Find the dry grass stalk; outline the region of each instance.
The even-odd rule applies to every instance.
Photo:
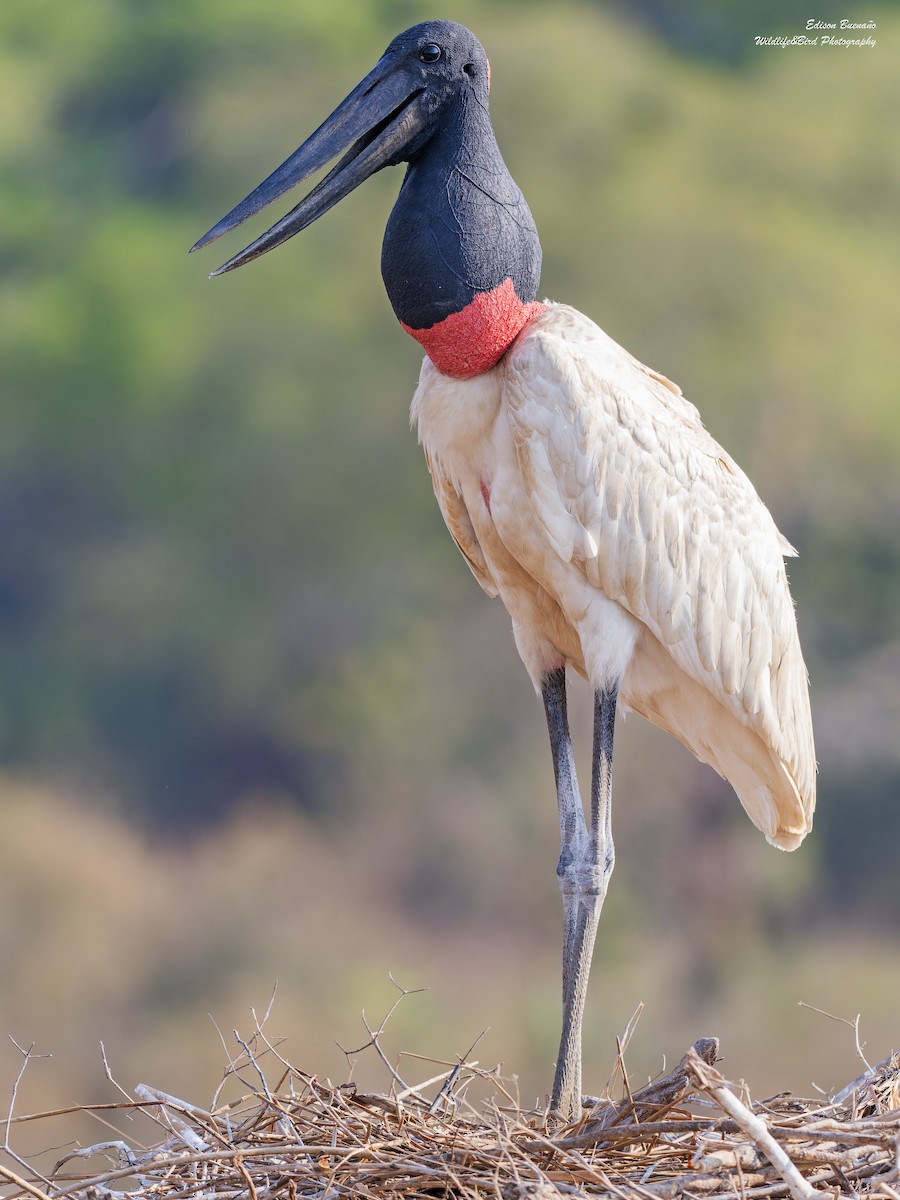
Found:
[[[364,1094],[354,1084],[334,1085],[289,1066],[258,1026],[226,1073],[232,1080],[248,1069],[260,1083],[237,1100],[203,1109],[142,1084],[138,1100],[102,1106],[105,1115],[148,1109],[169,1136],[147,1150],[116,1139],[67,1154],[48,1176],[22,1169],[10,1146],[10,1131],[21,1120],[50,1122],[59,1113],[7,1118],[3,1149],[16,1161],[16,1170],[0,1165],[9,1200],[302,1200],[406,1200],[413,1197],[497,1197],[501,1200],[550,1200],[558,1196],[601,1196],[616,1200],[672,1200],[684,1196],[757,1198],[787,1196],[807,1200],[819,1195],[900,1199],[900,1063],[895,1053],[840,1093],[840,1102],[808,1101],[782,1096],[766,1103],[746,1104],[715,1069],[718,1042],[701,1038],[673,1071],[638,1090],[625,1086],[626,1100],[597,1100],[572,1127],[554,1129],[543,1110],[521,1110],[495,1074],[463,1059],[423,1084],[409,1086],[391,1066],[392,1092]],[[103,1153],[115,1163],[103,1172],[75,1169],[75,1163]],[[466,1096],[475,1083],[490,1087],[490,1097],[477,1105]],[[268,1084],[259,1060],[277,1060],[278,1080]],[[384,1058],[378,1040],[384,1022],[368,1043]]]

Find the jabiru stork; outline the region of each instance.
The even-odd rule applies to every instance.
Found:
[[[374,67],[316,131],[277,169],[196,243],[195,250],[233,229],[340,154],[337,164],[289,214],[212,274],[217,276],[249,262],[303,230],[378,169],[408,164],[383,240],[381,274],[398,321],[426,350],[411,409],[444,520],[480,586],[510,612],[516,646],[546,709],[562,839],[557,874],[564,910],[562,1034],[549,1104],[565,1120],[575,1119],[581,1103],[581,1031],[595,932],[614,863],[610,804],[616,706],[635,710],[676,738],[730,782],[751,819],[775,847],[794,850],[812,826],[816,769],[807,680],[783,558],[794,553],[743,471],[704,429],[698,411],[666,377],[640,363],[586,317],[564,304],[536,301],[542,252],[530,210],[500,155],[488,111],[490,68],[484,49],[469,29],[451,21],[427,21],[396,36]],[[594,693],[593,764],[587,822],[579,793],[567,717],[566,670],[585,676]]]

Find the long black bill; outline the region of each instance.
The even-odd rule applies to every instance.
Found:
[[[210,278],[226,273],[262,255],[300,232],[380,168],[401,161],[403,149],[426,127],[426,113],[418,101],[425,90],[421,80],[415,81],[384,57],[304,143],[262,183],[196,242],[190,252],[201,248],[243,223],[345,150],[339,162],[296,207],[260,237],[213,272]]]

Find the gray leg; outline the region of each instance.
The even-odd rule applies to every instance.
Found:
[[[567,717],[564,668],[560,668],[546,675],[542,689],[550,738],[559,807],[561,850],[557,872],[563,903],[564,929],[563,962],[563,1013],[562,1032],[550,1106],[566,1120],[575,1120],[581,1108],[581,1047],[583,1015],[594,942],[600,914],[615,859],[611,828],[611,786],[613,739],[617,689],[595,693],[595,712],[590,827],[586,826],[577,783]]]

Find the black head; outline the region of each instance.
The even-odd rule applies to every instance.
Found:
[[[197,242],[192,250],[198,249],[235,228],[337,156],[344,154],[331,171],[298,205],[267,232],[213,273],[218,275],[249,262],[300,232],[380,168],[415,159],[442,125],[442,116],[464,89],[486,109],[489,86],[489,64],[483,47],[466,27],[451,21],[428,21],[412,27],[394,38],[375,67],[306,141],[289,158]]]
[[[437,20],[420,23],[401,33],[390,43],[381,61],[390,60],[397,71],[405,71],[416,84],[425,89],[423,104],[435,114],[463,89],[469,89],[487,104],[490,81],[490,69],[485,49],[471,31],[457,22]]]

